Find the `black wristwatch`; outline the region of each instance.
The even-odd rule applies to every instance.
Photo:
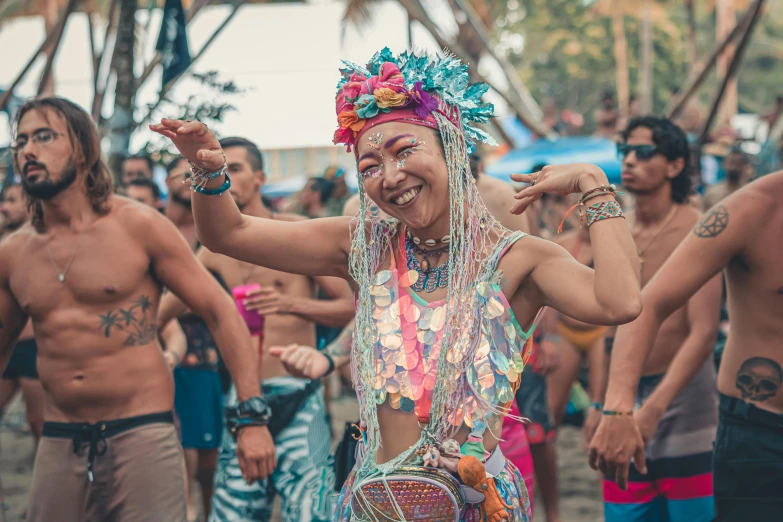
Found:
[[[233,436],[236,437],[240,429],[247,426],[268,426],[271,414],[271,410],[266,399],[260,396],[256,396],[248,399],[238,404],[235,409],[236,418],[236,422],[231,424],[229,428]]]

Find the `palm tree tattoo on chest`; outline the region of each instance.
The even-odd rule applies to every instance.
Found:
[[[147,313],[152,304],[148,296],[142,295],[127,308],[121,308],[116,311],[111,310],[99,315],[100,321],[100,328],[107,339],[114,331],[119,331],[128,335],[123,346],[143,346],[155,340],[157,335],[157,327],[153,318]]]
[[[698,237],[703,238],[714,238],[724,231],[728,225],[729,219],[729,211],[722,205],[717,205],[706,214],[702,218],[693,229],[693,233]]]

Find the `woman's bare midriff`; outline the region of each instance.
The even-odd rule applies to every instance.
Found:
[[[414,413],[407,413],[393,408],[387,403],[378,406],[377,412],[381,438],[381,446],[379,450],[377,460],[379,464],[390,461],[411,447],[419,440],[422,430]],[[487,429],[484,435],[484,446],[487,451],[492,452],[498,444],[498,439]],[[471,429],[464,424],[453,438],[462,445],[467,439]],[[498,430],[497,435],[501,436]]]

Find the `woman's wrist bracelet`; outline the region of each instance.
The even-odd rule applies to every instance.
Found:
[[[587,226],[588,228],[600,221],[608,219],[625,217],[619,205],[616,201],[607,201],[592,205],[586,209],[587,221]]]
[[[226,179],[223,184],[219,187],[214,189],[210,189],[206,188],[201,184],[197,184],[191,185],[194,191],[204,195],[221,195],[229,189],[231,185],[231,181],[227,171],[223,168],[218,174],[225,174]]]
[[[603,411],[604,405],[603,403],[591,402],[590,404],[590,408],[595,410],[598,411]]]

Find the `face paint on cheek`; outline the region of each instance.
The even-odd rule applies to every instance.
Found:
[[[373,179],[377,178],[381,176],[383,172],[383,165],[375,167],[366,170],[361,173],[362,180],[369,178],[373,178]]]

